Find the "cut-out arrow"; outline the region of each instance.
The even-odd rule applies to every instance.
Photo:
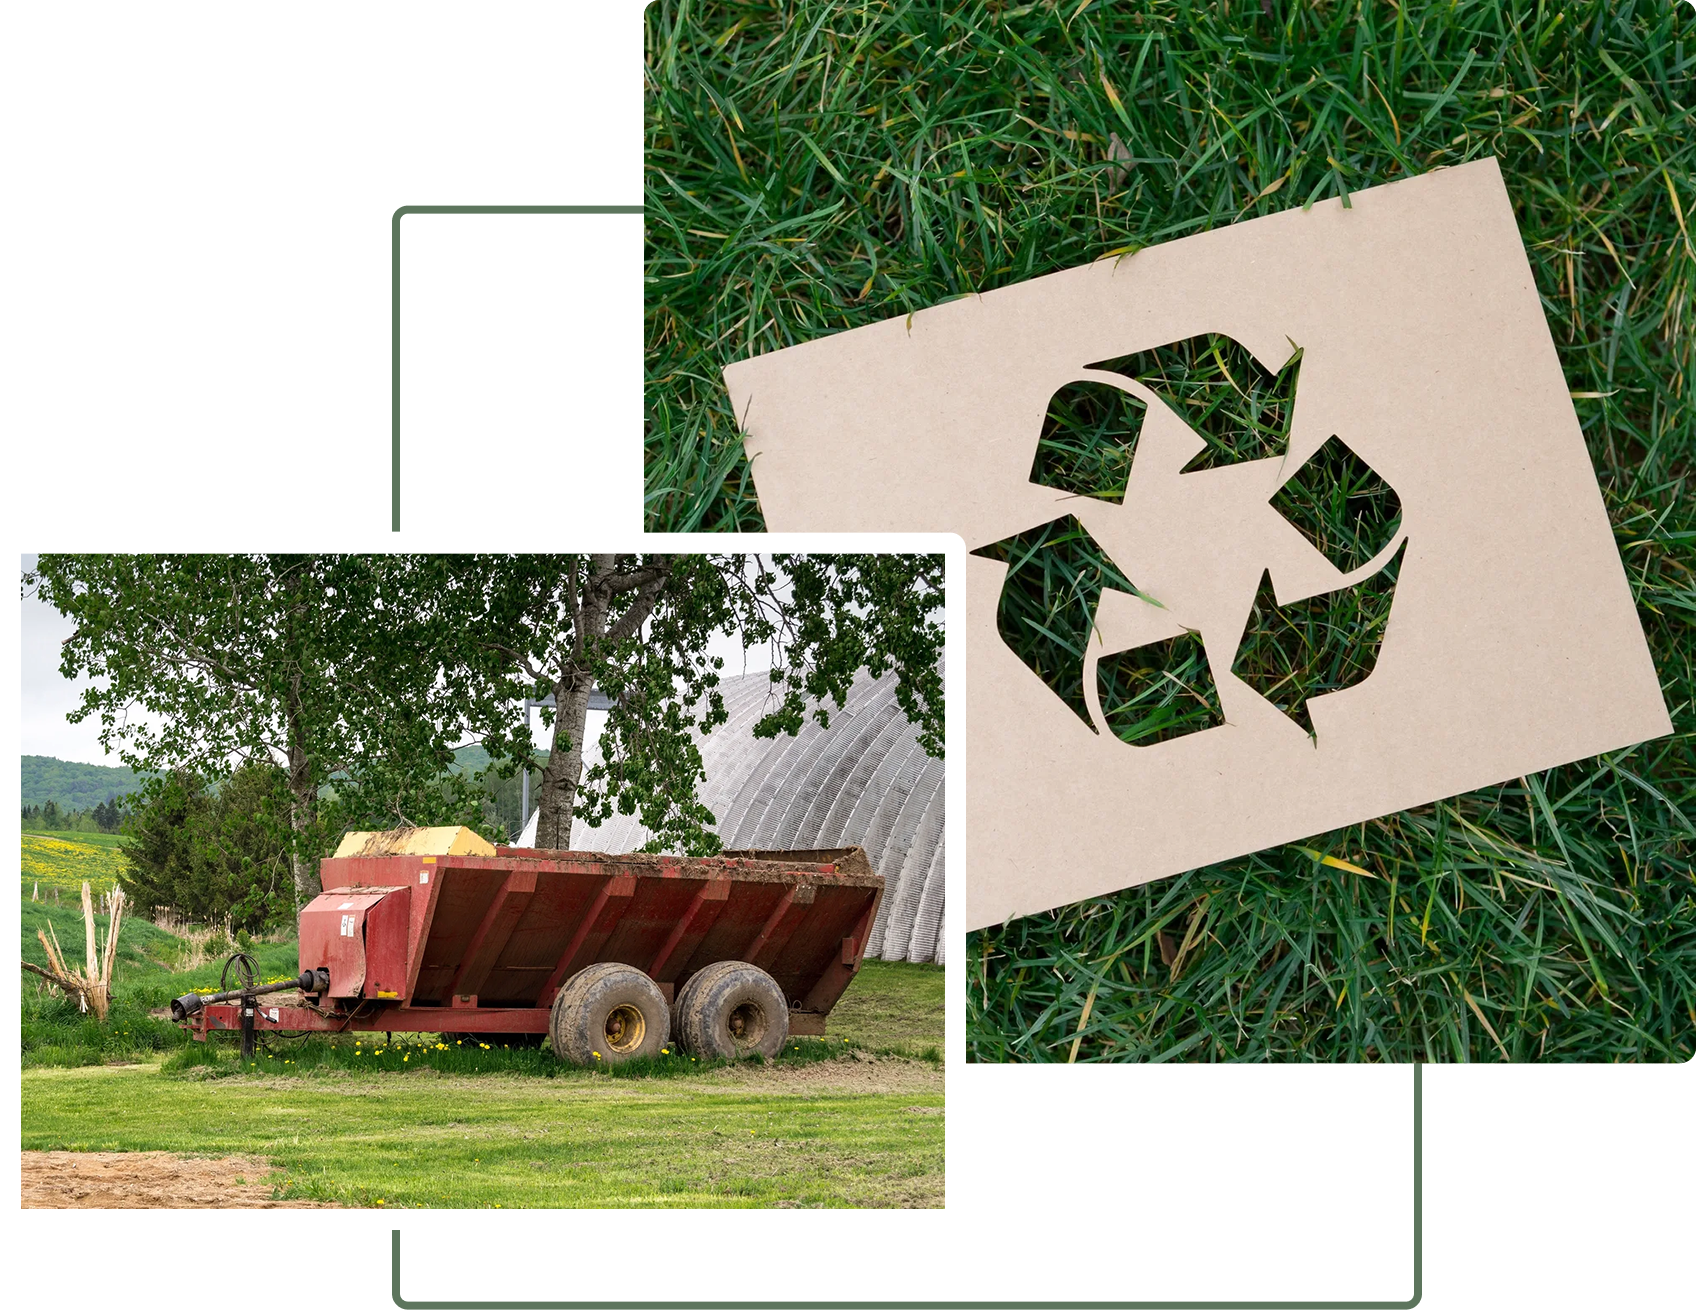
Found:
[[[975,550],[973,554],[1007,562],[1009,566],[998,603],[997,629],[1008,647],[1096,733],[1084,695],[1084,660],[1102,590],[1109,588],[1141,595],[1074,515],[1067,516]]]
[[[1355,585],[1280,606],[1274,596],[1269,573],[1263,572],[1245,632],[1232,662],[1231,671],[1317,740],[1308,709],[1309,699],[1359,684],[1372,674],[1385,632],[1407,543],[1405,537],[1400,548],[1381,570]]]
[[[1189,473],[1243,461],[1278,456],[1286,448],[1303,352],[1298,347],[1275,375],[1264,368],[1244,346],[1222,333],[1204,334],[1088,365],[1093,370],[1110,372],[1134,379],[1155,391],[1207,444],[1180,472]]]

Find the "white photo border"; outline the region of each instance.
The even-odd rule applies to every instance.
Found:
[[[0,542],[12,578],[22,578],[22,557],[43,551],[153,553],[332,550],[353,553],[468,553],[482,551],[659,551],[663,553],[816,553],[820,555],[943,555],[945,562],[946,899],[945,1030],[945,1204],[936,1210],[777,1210],[650,1208],[639,1210],[337,1210],[335,1251],[347,1252],[337,1268],[321,1270],[336,1280],[339,1298],[387,1298],[390,1281],[390,1232],[399,1229],[585,1230],[606,1229],[782,1230],[965,1229],[965,788],[965,542],[950,533],[556,533],[552,531],[301,531],[16,531]],[[182,1210],[24,1210],[22,1206],[22,1161],[7,1209],[15,1213],[13,1229],[33,1258],[19,1263],[19,1287],[47,1277],[47,1272],[84,1263],[93,1250],[106,1268],[153,1268],[185,1238]],[[0,792],[20,797],[22,600],[0,607],[0,685],[9,689],[0,706]],[[262,1247],[287,1250],[287,1239],[321,1236],[323,1211],[265,1210]],[[254,1279],[243,1294],[262,1304],[298,1300],[298,1289]],[[2,1092],[22,1140],[22,1088],[8,1079]],[[7,850],[18,850],[22,825],[18,810],[6,804]],[[21,984],[7,971],[7,1017],[18,1022]],[[181,1291],[159,1278],[159,1305],[181,1303]],[[217,1213],[226,1221],[248,1212],[186,1212]]]

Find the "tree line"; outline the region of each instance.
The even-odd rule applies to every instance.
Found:
[[[114,833],[118,831],[127,812],[118,797],[109,797],[104,801],[91,807],[77,808],[61,808],[55,800],[50,799],[39,805],[22,805],[21,810],[21,827],[26,830]]]
[[[286,919],[317,890],[316,863],[349,830],[460,823],[503,841],[502,800],[532,750],[524,702],[551,699],[540,715],[550,743],[533,778],[541,846],[566,846],[576,816],[598,825],[614,812],[638,815],[659,848],[704,855],[718,849],[714,816],[697,799],[703,772],[696,737],[725,723],[720,660],[708,648],[720,632],[771,652],[771,696],[755,735],[795,734],[810,717],[827,726],[859,671],[897,674],[897,697],[930,752],[942,754],[942,557],[938,555],[41,555],[22,586],[75,622],[61,649],[60,674],[86,683],[71,722],[96,721],[103,746],[149,780],[130,803],[131,900],[201,917],[228,913],[250,929]],[[591,690],[609,699],[599,761],[585,769],[585,730]],[[488,754],[486,769],[453,770],[454,750],[475,743]]]

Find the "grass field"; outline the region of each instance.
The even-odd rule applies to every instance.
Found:
[[[356,1205],[412,1206],[741,1205],[935,1206],[943,1203],[942,969],[868,960],[831,1019],[828,1039],[797,1039],[769,1065],[703,1066],[679,1052],[615,1076],[563,1066],[545,1051],[442,1042],[434,1035],[363,1035],[265,1043],[252,1067],[243,1067],[229,1038],[195,1044],[157,1013],[172,996],[217,985],[221,962],[174,972],[185,943],[148,923],[131,921],[121,932],[112,1014],[104,1024],[25,982],[23,1009],[23,1149],[257,1155],[277,1163],[276,1195]],[[23,902],[24,958],[41,959],[33,927],[51,921],[62,942],[83,940],[80,910]],[[262,977],[290,975],[298,964],[294,942],[254,947]]]
[[[865,1049],[940,1060],[944,1041],[944,969],[938,966],[865,960],[860,975],[831,1012],[829,1031]]]
[[[117,844],[120,839],[116,834],[26,832],[21,833],[21,878],[24,897],[27,902],[34,886],[39,885],[42,894],[49,895],[57,887],[61,904],[77,904],[82,881],[88,880],[94,893],[113,890],[123,859]]]
[[[751,530],[763,525],[718,372],[728,362],[1069,266],[1481,157],[1499,159],[1678,735],[972,935],[967,956],[969,1054],[976,1060],[1687,1060],[1696,1050],[1696,505],[1687,489],[1696,442],[1691,328],[1696,194],[1696,14],[1683,3],[1332,3],[1095,5],[661,3],[647,9],[647,519],[653,529]]]
[[[426,1072],[304,1080],[255,1077],[194,1081],[164,1076],[155,1065],[26,1072],[23,1081],[23,1145],[26,1150],[166,1151],[267,1156],[280,1166],[279,1193],[357,1205],[461,1207],[492,1206],[936,1206],[943,1202],[943,1100],[941,1071],[920,1061],[836,1062],[799,1069],[724,1070],[690,1080],[613,1080],[579,1072],[548,1080],[510,1076],[459,1078]]]
[[[68,841],[111,851],[117,850],[127,839],[121,832],[103,832],[25,827],[22,832],[25,837],[34,836],[56,837]]]

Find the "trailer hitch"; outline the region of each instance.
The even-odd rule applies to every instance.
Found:
[[[243,1059],[251,1059],[255,1052],[255,1033],[254,1022],[257,997],[294,988],[311,995],[327,992],[330,972],[324,968],[302,970],[296,979],[265,985],[258,985],[256,962],[250,954],[237,951],[226,961],[220,979],[220,991],[207,995],[188,993],[172,1001],[169,1008],[174,1021],[185,1022],[195,1017],[209,1004],[234,1000],[239,1002],[241,1021],[241,1054]],[[232,967],[236,970],[240,986],[228,988]]]

